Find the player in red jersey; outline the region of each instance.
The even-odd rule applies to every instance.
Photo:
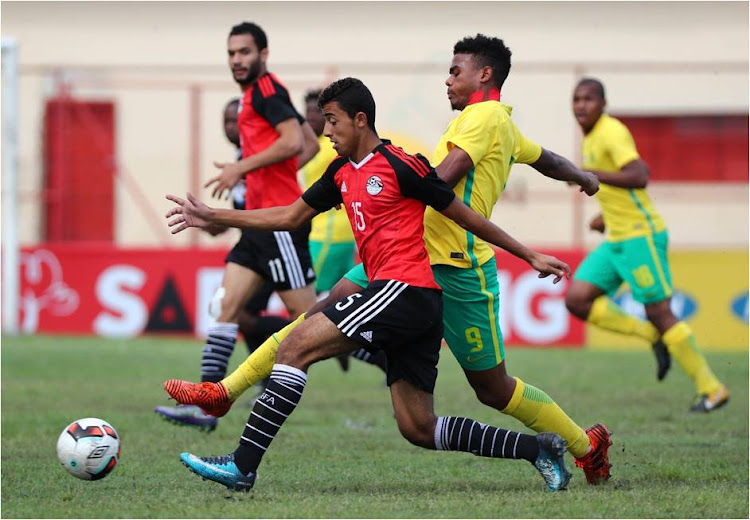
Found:
[[[280,345],[267,390],[257,399],[236,451],[226,456],[202,458],[188,453],[181,454],[181,460],[191,471],[236,490],[249,490],[253,485],[261,458],[288,416],[294,411],[305,387],[308,367],[318,361],[355,350],[360,346],[384,349],[388,358],[387,379],[391,392],[396,421],[403,436],[413,444],[430,449],[464,451],[487,457],[526,459],[535,465],[552,491],[564,489],[571,477],[563,462],[564,442],[559,435],[551,433],[528,435],[489,426],[464,417],[435,417],[432,394],[437,374],[437,364],[442,332],[442,291],[433,276],[423,238],[423,216],[428,204],[472,233],[529,262],[544,277],[554,274],[556,283],[569,274],[569,266],[555,258],[531,251],[461,202],[422,156],[412,156],[378,137],[375,127],[375,104],[370,91],[358,80],[349,77],[331,84],[318,99],[326,119],[325,132],[339,155],[320,179],[292,205],[245,212],[211,209],[190,194],[186,200],[170,195],[166,197],[179,205],[167,213],[174,234],[190,227],[205,227],[216,224],[263,230],[297,228],[318,214],[341,203],[346,209],[370,283],[368,287],[305,319]]]
[[[287,89],[266,67],[269,49],[266,33],[256,24],[244,22],[231,28],[227,42],[228,62],[234,78],[243,91],[238,118],[242,158],[234,163],[214,163],[222,171],[204,185],[213,188],[212,195],[220,197],[231,190],[244,178],[246,187],[245,206],[248,210],[291,204],[300,197],[301,190],[297,181],[297,170],[316,154],[319,148],[317,137],[310,126],[292,105]],[[243,230],[240,240],[228,255],[222,283],[211,304],[217,322],[209,328],[206,343],[202,349],[201,381],[216,382],[224,378],[237,338],[239,314],[248,300],[270,281],[293,319],[316,303],[315,278],[308,243],[310,224],[293,231],[269,231]],[[218,418],[205,414],[197,406],[157,406],[156,413],[174,422],[214,430]]]

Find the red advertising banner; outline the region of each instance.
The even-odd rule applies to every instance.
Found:
[[[212,320],[207,311],[209,303],[221,280],[225,250],[205,249],[119,249],[105,245],[43,245],[21,250],[19,328],[25,333],[71,333],[129,337],[145,333],[186,333],[203,336]],[[568,280],[555,285],[548,279],[542,279],[525,263],[501,251],[497,258],[500,287],[500,324],[507,344],[538,345],[581,345],[584,338],[584,326],[568,314],[563,303]],[[554,255],[570,264],[573,270],[580,262],[584,253],[576,251],[551,251]],[[284,312],[277,298],[269,303],[269,312]]]

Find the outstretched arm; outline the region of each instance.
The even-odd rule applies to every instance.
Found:
[[[558,283],[563,277],[570,278],[570,266],[554,257],[536,252],[526,247],[500,228],[472,210],[457,198],[454,198],[450,205],[440,213],[453,220],[462,227],[480,238],[497,246],[524,260],[540,273],[538,277],[543,278],[551,274],[555,276],[554,283]]]
[[[261,231],[280,231],[297,229],[315,216],[318,212],[300,198],[291,205],[247,211],[241,210],[211,208],[203,203],[189,192],[186,199],[167,194],[166,199],[178,204],[167,212],[166,218],[175,217],[167,223],[173,235],[191,227],[209,229],[213,226],[221,226],[253,229]]]
[[[542,148],[542,152],[538,160],[529,165],[547,177],[558,180],[579,185],[581,191],[590,196],[595,194],[599,188],[599,179],[594,173],[580,170],[569,160],[549,150]]]
[[[617,187],[629,189],[641,189],[647,187],[649,176],[649,169],[645,162],[640,158],[632,161],[624,165],[619,172],[610,173],[612,172],[592,171],[599,179],[602,183]]]

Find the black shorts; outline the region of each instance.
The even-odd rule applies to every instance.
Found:
[[[433,393],[437,375],[437,366],[443,330],[442,319],[442,295],[440,290],[409,286],[405,283],[392,280],[379,280],[370,284],[366,289],[342,299],[322,311],[339,329],[342,333],[369,350],[382,349],[387,355],[387,382],[389,386],[401,378],[429,393]]]
[[[256,272],[272,283],[274,291],[281,291],[303,288],[316,280],[309,251],[309,243],[310,223],[295,231],[262,232],[251,230],[243,230],[239,241],[226,257],[225,261],[234,263],[250,269]]]

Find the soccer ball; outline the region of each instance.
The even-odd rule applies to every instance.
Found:
[[[88,480],[95,480],[102,479],[112,471],[117,463],[120,455],[120,441],[119,436],[113,427],[107,422],[97,418],[84,418],[73,422],[64,429],[58,438],[57,447],[57,455],[60,462],[68,472],[79,479]]]

